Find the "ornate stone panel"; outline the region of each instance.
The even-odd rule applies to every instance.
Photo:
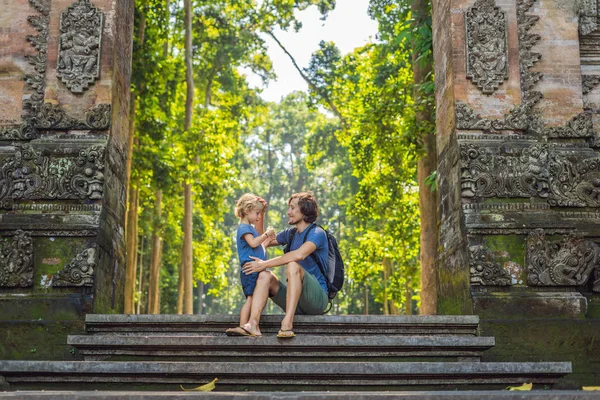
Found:
[[[543,76],[541,73],[530,70],[542,56],[532,50],[535,44],[542,38],[538,35],[530,33],[531,28],[538,22],[539,17],[526,14],[536,0],[519,0],[517,12],[519,36],[519,47],[522,99],[522,103],[514,107],[503,119],[489,120],[478,115],[466,104],[458,101],[456,105],[456,119],[458,128],[468,130],[481,130],[491,133],[506,130],[515,130],[527,133],[541,135],[550,138],[592,138],[596,136],[593,126],[591,113],[585,112],[576,116],[563,127],[545,127],[539,113],[535,108],[542,98],[542,93],[533,89]],[[598,83],[591,79],[583,82],[584,93]]]
[[[494,260],[493,254],[480,245],[469,247],[469,260],[471,281],[471,285],[497,286],[507,286],[511,285],[511,276],[498,262]]]
[[[28,58],[28,62],[34,67],[34,73],[26,75],[24,79],[26,83],[26,89],[29,93],[24,96],[23,104],[25,113],[21,124],[14,126],[0,126],[0,140],[26,140],[35,138],[38,135],[34,125],[33,118],[42,104],[43,104],[45,85],[44,77],[46,69],[49,26],[50,0],[29,0],[30,5],[40,14],[28,16],[28,22],[40,33],[36,36],[31,35],[26,38],[31,46],[37,50],[37,54]]]
[[[522,103],[511,110],[504,118],[496,120],[485,119],[474,113],[467,104],[460,102],[456,103],[456,121],[458,129],[473,130],[481,130],[493,133],[504,130],[540,131],[544,128],[533,107],[542,99],[542,93],[531,90],[542,77],[541,73],[530,70],[541,57],[541,55],[532,51],[533,46],[542,38],[538,35],[529,32],[536,23],[540,19],[536,16],[526,14],[532,6],[536,0],[519,0],[517,10],[519,45],[520,73],[522,96]]]
[[[15,145],[14,152],[3,156],[0,153],[0,205],[4,208],[12,208],[14,201],[23,200],[53,200],[58,199],[97,200],[102,199],[104,179],[104,155],[105,147],[101,145],[93,145],[89,147],[80,149],[76,154],[71,154],[58,156],[50,154],[49,150],[29,145]]]
[[[586,75],[582,76],[582,92],[585,96],[585,94],[589,94],[594,88],[600,84],[600,76],[592,75]]]
[[[587,35],[597,30],[598,28],[598,0],[580,0],[579,23],[579,31],[581,35]]]
[[[111,104],[99,104],[87,110],[82,121],[67,115],[66,111],[58,105],[44,102],[45,83],[49,30],[49,17],[51,0],[29,0],[30,5],[40,14],[28,16],[28,21],[40,34],[27,36],[28,41],[37,51],[36,55],[28,57],[28,62],[33,66],[34,72],[24,77],[27,93],[23,99],[24,111],[21,125],[0,126],[0,140],[30,140],[39,137],[41,129],[62,129],[109,130],[111,122]],[[80,0],[68,9],[61,17],[61,38],[59,42],[59,65],[56,73],[72,92],[79,93],[86,89],[99,77],[101,40],[104,15],[86,0]]]
[[[557,127],[545,128],[543,132],[546,137],[553,138],[592,138],[596,136],[593,125],[592,117],[592,113],[588,112],[585,112],[576,116],[563,127]]]
[[[60,25],[60,33],[58,56],[57,77],[74,93],[81,93],[97,80],[100,75],[100,53],[104,18],[104,14],[91,4],[89,0],[79,0],[61,14]]]
[[[69,117],[63,108],[57,105],[49,103],[45,103],[40,108],[35,117],[36,128],[43,129],[82,129],[105,130],[110,128],[111,116],[111,108],[110,104],[100,104],[93,107],[86,112],[84,121]]]
[[[600,207],[600,158],[585,152],[575,156],[568,150],[546,144],[506,147],[501,144],[491,145],[463,144],[461,146],[461,188],[463,198],[519,197],[524,198],[543,198],[552,206],[581,207]]]
[[[88,248],[76,256],[73,260],[54,276],[52,286],[57,287],[74,286],[78,287],[83,286],[93,286],[93,279],[94,269],[96,265],[95,257],[96,255],[94,248]]]
[[[29,233],[18,230],[12,239],[5,239],[0,242],[0,287],[18,287],[25,288],[33,285],[33,274],[34,270],[33,255],[33,241]]]
[[[492,94],[508,77],[508,56],[507,35],[508,25],[505,13],[497,7],[494,0],[477,0],[473,6],[465,14],[467,49],[467,76],[484,94]]]
[[[595,277],[598,278],[600,270],[600,247],[591,241],[584,239],[582,235],[571,232],[557,241],[548,240],[543,229],[538,229],[530,234],[527,239],[527,280],[529,285],[536,286],[580,286],[586,284],[595,270]],[[600,281],[596,280],[593,287],[593,291],[600,292]]]

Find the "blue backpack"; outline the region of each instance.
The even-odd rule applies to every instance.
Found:
[[[344,281],[344,266],[336,239],[328,231],[321,227],[327,235],[328,245],[328,265],[324,267],[314,252],[309,255],[318,266],[321,272],[326,279],[328,290],[328,295],[330,302],[342,288]],[[297,228],[292,228],[290,234],[289,240],[284,249],[284,253],[290,252],[290,247],[297,232]],[[318,226],[315,224],[311,224],[307,229],[302,244],[304,244],[311,230]]]

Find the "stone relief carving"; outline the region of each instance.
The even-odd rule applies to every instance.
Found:
[[[81,93],[97,80],[100,74],[100,54],[104,15],[87,0],[79,0],[61,14],[60,25],[60,35],[58,55],[57,77],[74,93]]]
[[[110,104],[100,104],[87,111],[83,121],[70,117],[59,106],[44,102],[45,82],[44,76],[46,71],[49,28],[49,17],[51,0],[29,0],[30,5],[40,13],[28,17],[29,24],[38,31],[38,35],[31,35],[27,37],[28,42],[37,50],[37,54],[28,57],[28,61],[33,67],[35,72],[24,77],[26,89],[32,93],[26,95],[24,101],[24,113],[21,124],[17,125],[0,126],[0,140],[30,140],[39,136],[39,129],[82,129],[105,130],[110,129],[111,117]],[[103,20],[103,15],[86,0],[80,0],[72,6],[79,10],[91,10],[88,14],[75,13],[82,18],[75,21],[70,20],[66,26],[73,28],[84,26],[84,32],[80,34],[84,36],[99,16]],[[77,45],[69,49],[65,49],[64,54],[69,54],[70,68],[63,68],[64,78],[70,82],[77,82],[67,77],[72,76],[81,68],[91,65],[91,61],[84,62],[90,55],[79,56],[74,53],[82,49]],[[99,43],[98,48],[92,51],[99,58]],[[80,37],[75,40],[71,40],[72,44],[79,41]],[[102,29],[100,29],[98,40],[101,39]],[[86,89],[97,77],[86,85]],[[96,62],[98,70],[100,64]]]
[[[37,50],[37,54],[28,57],[29,64],[33,66],[35,72],[24,77],[26,84],[26,90],[30,92],[23,101],[24,113],[21,124],[9,126],[0,126],[0,140],[27,140],[35,138],[38,134],[31,119],[43,102],[45,86],[44,76],[46,69],[47,54],[49,27],[50,0],[29,0],[30,5],[40,13],[37,15],[28,16],[28,22],[40,33],[36,36],[31,35],[26,38],[31,46]]]
[[[507,32],[508,26],[505,13],[497,7],[494,0],[477,0],[473,6],[465,14],[467,49],[467,76],[484,94],[492,94],[508,77],[508,59]]]
[[[588,75],[583,75],[582,78],[582,92],[585,96],[585,94],[589,94],[594,88],[600,84],[600,76]]]
[[[472,144],[461,144],[461,181],[462,197],[467,198],[513,197],[529,198],[534,197],[546,199],[551,206],[582,207],[600,207],[600,158],[573,160],[546,144],[532,145],[518,149],[511,149],[503,153],[498,151],[494,152],[491,148]]]
[[[95,200],[101,199],[103,195],[104,174],[104,146],[94,146],[80,150],[78,156],[56,158],[48,156],[28,145],[17,145],[14,154],[4,158],[0,158],[0,205],[4,208],[12,208],[13,201],[18,200],[84,199]]]
[[[45,103],[40,108],[35,118],[36,127],[40,129],[80,129],[105,130],[110,128],[111,116],[111,104],[100,104],[93,107],[86,112],[85,117],[85,121],[81,121],[68,116],[65,110],[58,105],[50,103]]]
[[[479,130],[494,133],[503,130],[541,131],[544,127],[534,109],[535,105],[541,100],[542,96],[541,92],[531,90],[542,77],[542,74],[530,70],[541,57],[541,54],[532,51],[533,46],[542,38],[538,35],[530,33],[531,28],[537,23],[539,17],[526,14],[536,0],[518,0],[517,16],[519,43],[520,75],[522,94],[522,103],[511,110],[504,118],[495,120],[486,119],[474,113],[467,104],[458,101],[456,105],[456,120],[458,129]]]
[[[534,231],[536,228],[510,229],[500,228],[502,229],[488,228],[470,228],[466,231],[470,235],[527,235]],[[545,229],[546,234],[552,235],[559,234],[568,234],[573,230],[565,229]]]
[[[475,130],[481,130],[487,133],[494,133],[505,130],[517,130],[532,134],[540,135],[550,138],[591,138],[596,135],[593,126],[591,114],[587,112],[577,115],[563,127],[545,127],[540,114],[535,108],[542,98],[542,93],[532,89],[543,77],[542,73],[530,71],[532,67],[540,60],[541,54],[531,51],[541,38],[539,35],[530,33],[531,28],[538,22],[539,17],[526,14],[536,0],[519,0],[517,10],[519,41],[520,73],[522,96],[522,103],[514,108],[501,119],[493,120],[483,118],[475,113],[467,104],[460,102],[456,103],[456,117],[458,129]],[[590,90],[596,83],[591,79],[584,82],[583,91]]]
[[[593,126],[592,116],[592,112],[585,112],[576,116],[563,127],[555,127],[545,128],[543,132],[546,137],[553,138],[573,138],[577,137],[581,138],[594,137],[595,133]]]
[[[475,285],[494,286],[510,286],[512,279],[510,275],[499,263],[495,261],[493,255],[481,245],[469,246],[469,254],[470,276],[471,284]]]
[[[586,284],[595,270],[595,279],[593,291],[600,292],[600,251],[600,246],[583,238],[583,235],[572,232],[564,236],[558,241],[546,240],[544,229],[537,229],[530,234],[527,239],[527,284],[534,286],[578,286]]]
[[[48,212],[52,211],[75,212],[100,212],[103,207],[99,204],[54,204],[56,203],[48,204],[42,204],[36,203],[34,204],[15,204],[12,210],[27,211],[35,211]]]
[[[587,35],[597,30],[598,28],[598,0],[580,0],[579,21],[579,31],[581,35]]]
[[[76,287],[93,285],[93,275],[96,264],[95,259],[95,248],[88,248],[76,256],[73,260],[54,276],[52,286],[57,287],[76,286]]]
[[[29,233],[18,230],[12,239],[5,239],[0,242],[0,287],[18,287],[25,288],[33,285],[33,274],[34,270],[33,257],[33,241]]]

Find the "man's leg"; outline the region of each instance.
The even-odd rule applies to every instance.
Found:
[[[286,314],[283,320],[282,319],[281,329],[279,333],[285,335],[285,331],[292,331],[293,327],[293,321],[298,303],[302,291],[302,287],[305,271],[298,262],[292,262],[286,265],[287,284],[286,307]]]
[[[259,325],[260,317],[266,305],[269,295],[274,296],[279,289],[279,280],[269,271],[261,271],[258,276],[253,296],[250,313],[250,317],[247,323],[242,327],[252,334],[259,336],[261,335]]]

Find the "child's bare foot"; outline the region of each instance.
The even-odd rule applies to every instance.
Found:
[[[257,336],[262,336],[262,334],[256,322],[254,321],[250,321],[247,323],[240,327],[252,335]]]

